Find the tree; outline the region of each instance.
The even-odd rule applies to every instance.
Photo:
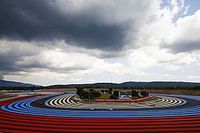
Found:
[[[118,98],[119,96],[119,91],[114,91],[113,94],[114,95]]]
[[[138,92],[134,90],[132,90],[132,97],[138,97]]]
[[[89,91],[91,98],[92,99],[98,97],[102,96],[100,95],[102,94],[92,89],[90,89]]]
[[[112,94],[112,88],[109,88],[108,93],[111,94]]]
[[[147,97],[148,96],[148,92],[144,91],[140,91],[142,92],[140,93],[143,97]]]
[[[82,92],[80,91],[83,91],[83,88],[77,88],[77,90],[76,94],[78,95]]]
[[[111,94],[109,98],[112,99],[117,99],[118,97],[113,94]]]
[[[105,90],[106,93],[108,93],[108,90]]]
[[[104,94],[104,90],[101,90],[101,93]]]
[[[89,99],[89,93],[83,90],[79,93],[79,97],[82,99]]]

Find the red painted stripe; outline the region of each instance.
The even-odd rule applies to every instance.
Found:
[[[62,125],[58,123],[52,124],[42,124],[36,123],[16,122],[4,122],[6,121],[2,122],[1,120],[0,125],[4,126],[5,125],[13,125],[17,126],[21,128],[22,125],[25,126],[29,127],[30,125],[33,128],[45,128],[52,129],[56,128],[61,130],[64,129],[97,129],[103,129],[101,128],[108,129],[114,129],[112,128],[119,129],[149,129],[153,129],[157,127],[162,128],[192,128],[199,127],[200,129],[200,123],[186,124],[167,124],[163,123],[163,125],[157,124],[150,125],[146,124],[136,125],[117,125],[119,126],[111,125],[98,125],[100,124],[93,125],[87,124],[89,125],[77,125],[71,126],[69,122],[69,124],[67,123]]]
[[[98,129],[91,129],[91,127],[88,127],[88,129],[69,128],[69,129],[52,128],[47,127],[45,128],[39,127],[41,128],[29,127],[25,127],[21,125],[21,127],[13,125],[12,126],[5,125],[1,126],[0,125],[0,129],[2,126],[2,129],[4,128],[13,129],[18,130],[16,129],[27,131],[34,131],[45,132],[45,131],[49,132],[51,131],[56,132],[60,131],[58,132],[113,132],[117,133],[126,132],[152,132],[165,131],[172,132],[177,131],[181,132],[194,131],[200,131],[200,127],[186,128],[181,127],[173,128],[160,128],[156,127],[149,129],[142,128],[136,129],[138,128],[133,128],[129,129],[129,128],[116,129],[114,125],[112,129],[101,128],[101,127]]]
[[[29,115],[17,114],[8,112],[0,111],[0,117],[7,118],[14,118],[25,119],[30,120],[28,119],[34,120],[38,120],[40,119],[48,121],[51,120],[59,122],[66,122],[87,121],[92,123],[93,122],[105,123],[104,122],[110,123],[110,122],[114,123],[118,123],[118,119],[119,120],[121,124],[121,122],[143,122],[147,121],[152,122],[160,122],[164,121],[165,122],[169,122],[188,121],[193,120],[200,121],[200,116],[187,116],[181,117],[175,118],[177,117],[171,118],[173,117],[167,118],[154,118],[148,119],[150,118],[144,119],[139,119],[131,118],[133,119],[127,118],[129,119],[121,118],[113,118],[115,119],[105,118],[96,119],[92,118],[88,119],[89,118],[65,118],[61,117],[43,116],[37,116]]]
[[[132,121],[123,122],[119,119],[120,120],[115,120],[112,122],[103,121],[105,122],[99,122],[98,120],[94,121],[82,120],[81,119],[79,120],[73,121],[66,119],[66,121],[59,122],[55,120],[57,120],[57,118],[56,118],[49,120],[43,120],[42,117],[40,119],[34,120],[30,118],[27,119],[15,117],[13,118],[8,116],[6,117],[0,117],[0,121],[11,121],[24,122],[41,123],[47,124],[64,123],[70,123],[70,125],[78,125],[76,124],[83,125],[88,125],[86,124],[95,125],[95,124],[102,125],[122,125],[131,124],[140,125],[142,122],[143,126],[145,124],[155,124],[162,125],[163,123],[166,124],[187,124],[198,123],[200,120],[188,119],[190,120],[184,120],[166,121],[163,120],[163,121]],[[84,122],[87,121],[87,123]]]
[[[192,132],[200,133],[200,116],[185,116],[171,117],[149,118],[68,118],[48,116],[36,116],[24,114],[18,114],[4,111],[0,110],[0,132],[21,133],[33,133],[38,132],[36,133],[49,132],[80,132],[78,133],[85,132],[97,133],[104,132],[113,132],[117,133],[126,132],[132,132],[143,133],[150,132],[154,133],[165,132],[183,132],[194,133]],[[15,101],[24,99],[28,97],[20,97],[22,98],[17,98],[6,101],[1,102],[0,104],[5,106]]]

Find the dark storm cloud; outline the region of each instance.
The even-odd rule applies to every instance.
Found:
[[[0,52],[0,65],[1,63],[0,67],[0,71],[9,72],[19,71],[21,69],[15,65],[15,63],[19,58],[19,57],[11,55],[2,55]]]
[[[50,41],[56,39],[61,39],[65,40],[69,44],[83,47],[91,49],[112,50],[119,50],[123,48],[123,44],[125,35],[128,28],[128,24],[122,24],[116,23],[111,24],[105,23],[94,14],[95,10],[94,8],[85,12],[76,13],[76,14],[65,12],[67,13],[62,12],[58,7],[54,0],[7,0],[0,0],[0,38],[5,38],[15,40],[33,41],[31,40],[40,41]]]

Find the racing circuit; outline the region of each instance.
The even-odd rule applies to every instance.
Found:
[[[11,132],[15,133],[20,132],[81,132],[154,132],[200,132],[200,96],[162,94],[158,95],[152,94],[150,99],[136,102],[128,102],[124,103],[116,102],[88,102],[76,101],[75,98],[76,94],[72,92],[68,92],[68,93],[52,95],[39,95],[20,97],[0,102],[1,107],[0,114],[0,132]]]

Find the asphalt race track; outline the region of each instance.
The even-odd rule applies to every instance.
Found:
[[[150,132],[154,133],[167,132],[180,132],[178,133],[187,132],[193,132],[200,133],[200,96],[178,95],[159,95],[157,99],[150,101],[146,101],[132,105],[135,108],[128,109],[129,105],[119,104],[121,107],[110,110],[109,108],[114,106],[109,104],[108,108],[103,108],[102,104],[89,103],[85,103],[77,102],[73,100],[73,94],[64,94],[62,95],[34,96],[22,97],[0,102],[1,107],[0,114],[0,132],[13,133],[20,133],[24,132],[31,133],[35,132],[39,133],[44,132],[89,132],[93,133],[102,132],[116,132],[114,133],[131,132],[143,133]],[[95,109],[94,106],[98,106]]]

